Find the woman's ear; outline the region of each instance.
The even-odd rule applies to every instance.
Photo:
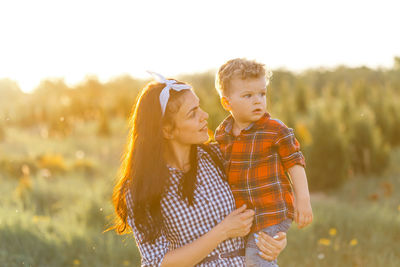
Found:
[[[164,138],[169,140],[172,139],[173,139],[173,127],[170,125],[166,125],[162,127],[162,130]]]
[[[231,111],[231,108],[228,98],[224,96],[222,96],[220,100],[221,102],[221,104],[226,111]]]

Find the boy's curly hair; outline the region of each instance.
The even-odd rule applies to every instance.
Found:
[[[215,86],[217,90],[221,97],[227,95],[229,92],[229,83],[231,79],[236,78],[246,79],[251,78],[257,78],[263,76],[265,77],[268,84],[272,76],[272,72],[265,69],[265,65],[257,62],[253,60],[249,60],[244,58],[236,58],[228,61],[220,67],[217,73],[215,82]]]

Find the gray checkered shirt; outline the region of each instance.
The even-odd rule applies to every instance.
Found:
[[[183,175],[181,171],[171,167],[169,169],[171,184],[161,202],[162,213],[165,224],[162,230],[162,235],[157,238],[155,244],[152,244],[143,242],[143,234],[138,231],[134,224],[131,214],[132,197],[127,189],[126,197],[128,209],[128,222],[132,229],[138,247],[142,257],[141,266],[160,266],[163,259],[167,252],[188,244],[192,242],[208,232],[220,222],[231,212],[235,209],[235,202],[229,186],[215,166],[211,158],[204,149],[198,146],[198,161],[197,186],[194,192],[194,205],[190,206],[179,197],[178,188],[179,181]],[[219,244],[208,256],[217,255],[221,253],[231,252],[244,247],[244,242],[242,238],[230,238]],[[206,263],[195,266],[245,266],[244,261],[244,257],[239,256],[235,257],[220,259]],[[209,148],[222,159],[218,145],[211,144]]]

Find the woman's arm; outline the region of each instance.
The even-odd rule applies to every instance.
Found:
[[[162,267],[173,266],[192,266],[198,263],[206,257],[223,241],[228,238],[245,236],[249,233],[254,216],[254,211],[250,210],[246,210],[246,206],[244,205],[230,213],[226,218],[205,234],[191,243],[169,252],[165,256],[161,264]]]
[[[163,261],[161,266],[174,266],[174,264],[181,266],[192,266],[198,263],[208,255],[211,251],[217,247],[219,243],[225,240],[227,235],[225,226],[221,222],[209,232],[193,242],[173,251],[167,253]],[[261,231],[257,244],[261,252],[260,256],[266,260],[270,261],[275,260],[287,245],[286,233],[282,232],[278,233],[275,238],[269,236]],[[248,230],[246,230],[247,234]]]

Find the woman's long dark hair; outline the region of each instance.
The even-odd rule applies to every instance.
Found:
[[[173,116],[180,108],[182,101],[182,96],[187,90],[178,91],[171,90],[169,99],[164,116],[162,116],[159,101],[159,94],[166,84],[154,83],[148,84],[142,91],[136,100],[136,104],[129,121],[130,129],[129,135],[118,176],[118,180],[113,193],[113,203],[117,216],[113,228],[120,234],[131,232],[126,219],[128,215],[125,194],[126,190],[131,190],[132,200],[132,214],[136,228],[143,234],[145,242],[153,243],[160,234],[163,223],[161,211],[161,200],[168,184],[169,172],[164,159],[165,143],[162,131],[163,125],[168,124],[174,126]],[[193,205],[193,197],[196,184],[197,164],[197,146],[193,145],[190,154],[190,161],[191,167],[181,180],[180,189],[182,198],[188,201],[189,205]]]

